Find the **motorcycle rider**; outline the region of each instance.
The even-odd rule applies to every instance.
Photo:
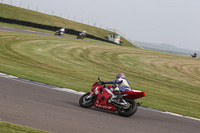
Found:
[[[107,81],[103,83],[106,84],[113,84],[113,88],[115,89],[117,95],[116,99],[122,99],[121,92],[127,91],[131,90],[129,81],[127,81],[129,80],[125,78],[125,74],[123,73],[119,73],[118,75],[117,73],[116,80],[111,81]],[[118,86],[115,85],[118,84]]]
[[[63,35],[65,32],[65,28],[63,26],[61,29],[57,30],[56,31],[55,35]]]
[[[65,30],[65,28],[63,27],[60,29],[59,30],[60,34],[64,34]]]
[[[81,32],[80,32],[77,37],[78,40],[80,37],[80,39],[84,39],[86,35],[86,30],[85,30]]]
[[[86,35],[86,30],[84,30],[80,33],[84,36]]]
[[[86,35],[86,30],[83,31],[79,34],[83,36],[84,39]]]

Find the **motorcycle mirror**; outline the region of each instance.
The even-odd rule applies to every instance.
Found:
[[[101,81],[101,77],[99,75],[98,80]]]

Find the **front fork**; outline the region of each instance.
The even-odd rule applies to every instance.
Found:
[[[91,99],[93,96],[94,92],[92,92],[85,98],[87,99]]]

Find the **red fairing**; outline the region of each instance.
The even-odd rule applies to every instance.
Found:
[[[111,104],[107,104],[107,101],[110,96],[111,98],[111,94],[107,92],[105,88],[97,84],[97,82],[95,82],[92,87],[92,90],[97,98],[96,102],[94,103],[94,107],[100,108],[112,111],[116,111],[113,105]]]
[[[136,90],[132,90],[130,91],[126,91],[121,93],[123,96],[123,94],[127,94],[128,95],[123,97],[127,98],[132,98],[136,99],[146,96],[145,92]]]
[[[111,98],[111,94],[109,94],[104,88],[102,93],[99,92],[97,96],[97,99],[94,105],[95,107],[104,109],[114,111],[116,111],[113,105],[111,104],[107,104],[107,100],[110,96]]]
[[[91,90],[93,90],[93,87],[97,86],[101,86],[97,84],[99,82],[95,82],[92,86]]]

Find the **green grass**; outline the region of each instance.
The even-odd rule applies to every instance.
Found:
[[[96,27],[80,23],[65,19],[55,16],[45,14],[34,11],[21,8],[8,5],[0,3],[0,17],[2,17],[14,19],[26,21],[32,22],[40,24],[55,26],[68,28],[69,29],[73,29],[79,31],[80,31],[86,30],[88,35],[89,34],[105,39],[107,39],[108,35],[108,33],[112,33],[112,32]],[[123,45],[131,47],[133,47],[133,45],[123,38],[122,37],[123,43]]]
[[[200,118],[200,81],[200,60],[181,56],[156,52],[134,48],[131,44],[124,40],[124,46],[120,46],[108,43],[100,42],[91,42],[62,38],[52,37],[30,34],[7,32],[0,31],[0,72],[5,73],[32,80],[46,83],[62,87],[70,88],[79,91],[89,91],[94,81],[96,81],[99,74],[103,80],[113,80],[118,73],[123,72],[125,73],[131,84],[132,89],[144,90],[147,96],[137,100],[143,102],[143,106],[149,107],[165,111],[168,111],[192,117]],[[103,38],[107,38],[108,31],[56,17],[3,4],[0,4],[0,16],[3,17],[33,22],[37,23],[63,27],[80,31],[87,30],[87,33]],[[31,129],[28,131],[27,127],[23,127],[2,122],[0,122],[0,132],[39,132],[39,130]],[[12,24],[0,23],[0,26],[19,28],[51,33],[53,34],[54,32],[17,25]]]
[[[31,128],[29,127],[25,127],[17,125],[4,122],[0,122],[0,133],[48,133],[48,132],[36,129]]]
[[[6,32],[0,32],[0,71],[5,73],[14,75],[19,77],[42,82],[72,89],[79,91],[89,91],[94,81],[96,81],[99,74],[103,80],[113,80],[117,74],[117,73],[124,72],[129,80],[132,88],[133,89],[144,90],[147,96],[137,100],[143,102],[143,106],[145,106],[161,110],[168,111],[198,118],[200,118],[200,81],[199,83],[200,75],[200,60],[187,57],[150,51],[127,47],[120,46],[112,44],[100,42],[89,42],[64,38],[51,37],[29,34]]]

